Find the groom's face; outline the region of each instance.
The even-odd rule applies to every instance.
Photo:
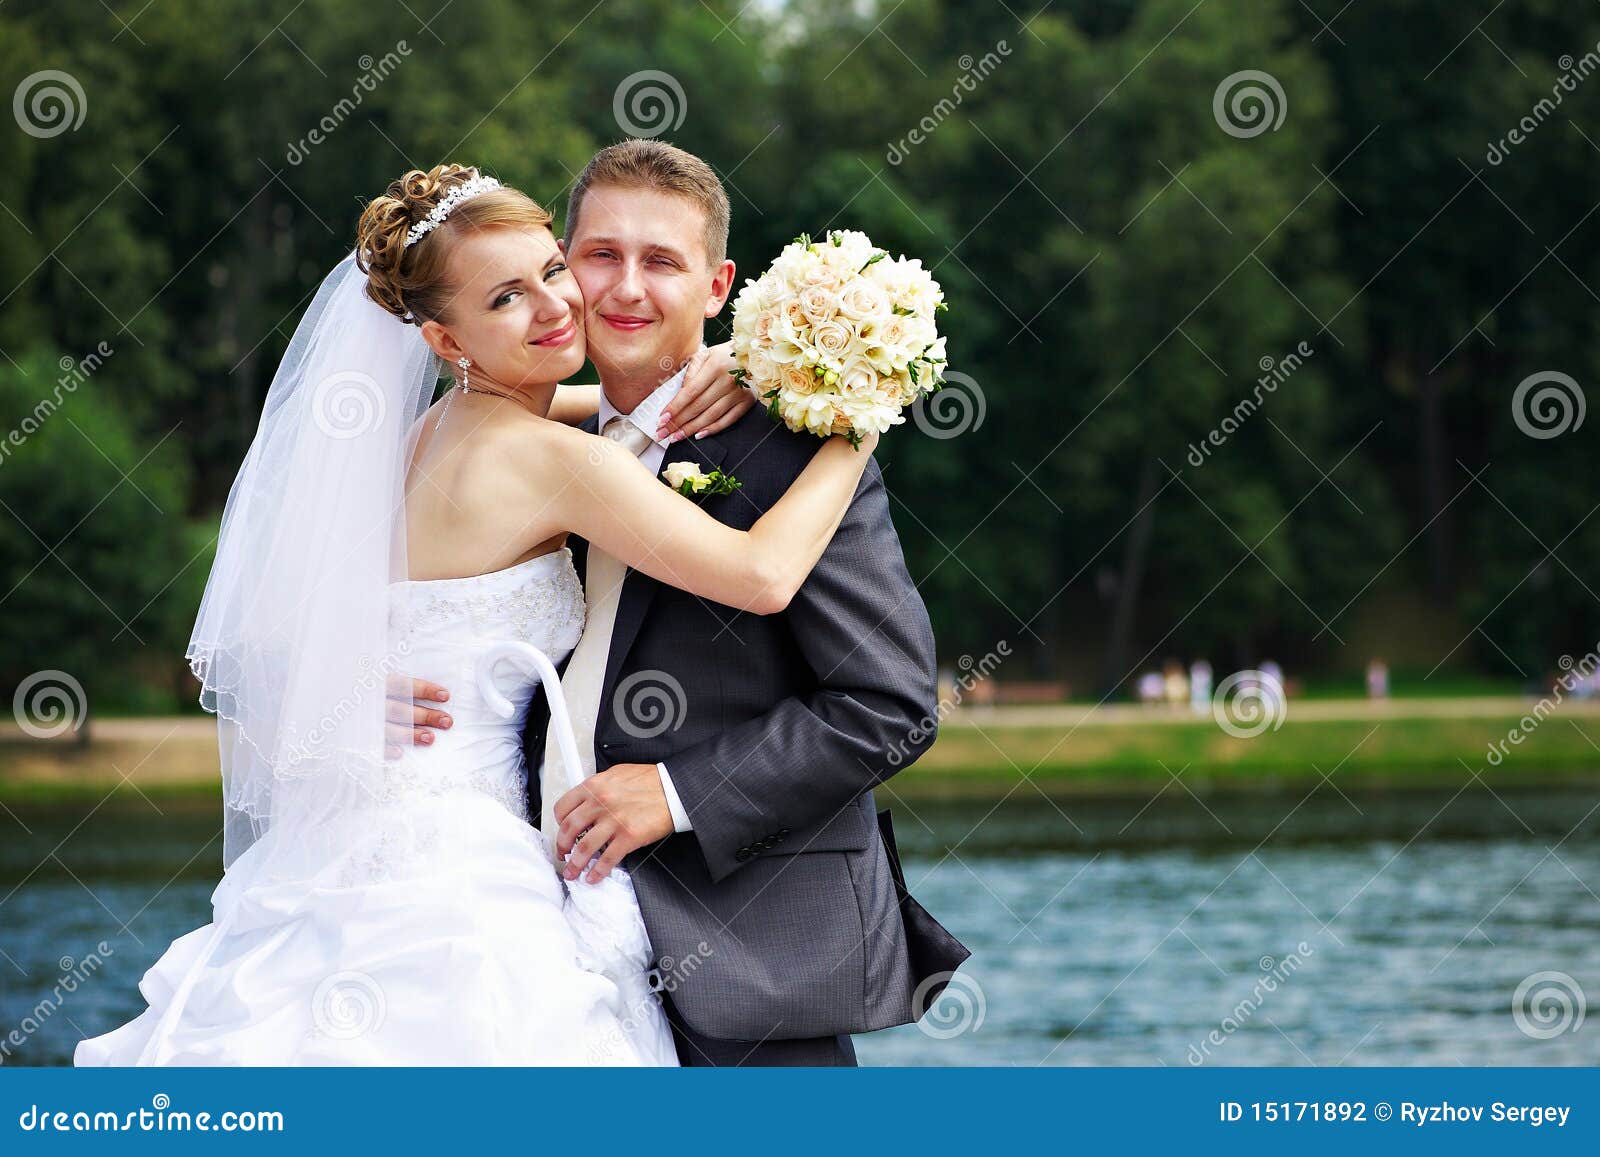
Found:
[[[705,248],[706,219],[698,206],[686,198],[648,188],[592,186],[583,199],[577,229],[567,243],[568,262],[584,294],[589,355],[604,379],[666,378],[701,345],[704,320],[720,312],[732,285],[734,266],[730,260],[712,266]]]

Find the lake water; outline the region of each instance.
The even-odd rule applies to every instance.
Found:
[[[909,884],[918,898],[974,951],[925,1022],[856,1038],[861,1063],[928,1065],[1568,1065],[1600,1060],[1600,929],[1600,789],[1470,790],[1344,795],[1336,789],[1196,798],[1172,784],[1157,799],[1050,799],[1025,784],[1008,798],[935,802],[881,797],[893,810]],[[105,1031],[141,1011],[137,979],[174,936],[206,922],[221,855],[212,803],[160,800],[159,807],[126,790],[100,806],[0,809],[0,1043],[6,1064],[65,1064],[77,1039]],[[109,951],[96,971],[57,998],[51,993],[103,943]]]

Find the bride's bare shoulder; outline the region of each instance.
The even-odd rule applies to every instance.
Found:
[[[573,427],[535,415],[519,408],[505,407],[470,432],[465,440],[471,443],[463,457],[471,460],[474,471],[507,471],[540,490],[547,488],[553,477],[566,475],[585,454],[585,447],[599,440]]]
[[[482,479],[484,475],[507,472],[522,473],[527,466],[549,456],[561,443],[560,434],[568,428],[513,406],[499,407],[486,413],[458,406],[446,412],[442,401],[423,414],[411,431],[416,440],[413,462],[429,471]]]

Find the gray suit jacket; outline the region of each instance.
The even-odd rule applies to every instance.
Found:
[[[699,598],[629,570],[620,600],[596,729],[596,766],[664,761],[694,827],[626,856],[665,987],[686,1024],[706,1036],[731,1039],[803,1038],[872,1030],[911,1021],[921,1014],[968,952],[906,895],[890,828],[877,820],[871,788],[914,760],[933,740],[938,711],[934,641],[927,613],[905,566],[878,465],[872,461],[836,537],[785,612],[764,617]],[[686,459],[736,475],[743,489],[703,501],[707,514],[745,529],[779,498],[821,445],[820,439],[790,432],[757,409],[719,435],[669,446],[662,465]],[[541,693],[534,702],[523,741],[531,769],[542,759],[549,710]],[[626,710],[623,702],[651,687],[667,689],[667,721],[644,727],[643,703]],[[539,816],[538,775],[530,773],[531,814]],[[581,571],[587,546],[572,540]]]

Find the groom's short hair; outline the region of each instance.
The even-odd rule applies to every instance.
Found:
[[[726,257],[730,217],[730,203],[718,176],[706,162],[689,152],[660,140],[630,138],[601,150],[588,163],[571,190],[565,228],[569,244],[575,236],[584,198],[591,188],[605,185],[629,188],[650,188],[685,198],[697,206],[705,218],[704,243],[709,265],[719,265]]]

